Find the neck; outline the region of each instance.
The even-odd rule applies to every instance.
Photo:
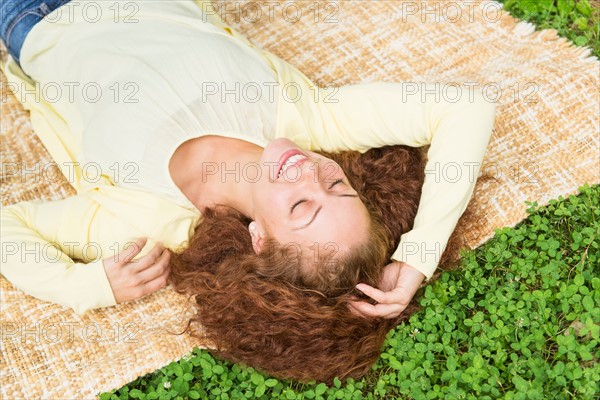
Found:
[[[249,218],[253,218],[253,208],[251,190],[252,182],[244,178],[245,166],[252,162],[258,165],[263,148],[247,141],[219,136],[207,135],[187,141],[177,148],[169,163],[169,170],[175,183],[186,197],[202,212],[206,208],[213,207],[218,204],[231,207],[241,212]],[[248,168],[248,174],[254,174],[254,168]]]

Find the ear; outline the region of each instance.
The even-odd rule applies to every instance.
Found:
[[[251,236],[252,246],[256,254],[260,254],[263,248],[265,237],[265,232],[261,225],[255,221],[254,221],[249,224],[248,230]]]

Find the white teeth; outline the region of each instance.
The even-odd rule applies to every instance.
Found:
[[[279,177],[281,177],[286,170],[297,162],[303,159],[304,159],[308,158],[303,155],[299,154],[287,158],[286,162],[282,167],[279,173]]]

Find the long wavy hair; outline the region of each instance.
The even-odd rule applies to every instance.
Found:
[[[250,220],[235,210],[208,209],[187,246],[172,256],[170,282],[177,292],[187,294],[194,299],[195,314],[190,318],[184,331],[209,342],[212,354],[234,362],[240,362],[282,379],[290,378],[305,382],[312,380],[331,382],[336,376],[342,379],[349,377],[358,378],[364,375],[378,358],[388,331],[409,317],[417,309],[414,300],[397,319],[369,318],[354,315],[348,308],[348,300],[359,298],[373,303],[354,287],[360,281],[377,287],[384,266],[388,264],[402,234],[410,230],[418,208],[424,176],[424,150],[402,146],[386,146],[365,152],[321,153],[339,164],[371,215],[369,242],[336,260],[322,259],[313,274],[302,272],[300,257],[290,256],[288,249],[271,239],[267,249],[258,255],[253,251],[247,227]],[[451,252],[456,259],[456,240],[451,240],[440,263],[447,263]]]

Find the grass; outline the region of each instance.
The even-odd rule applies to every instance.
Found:
[[[503,8],[515,17],[533,23],[539,29],[555,29],[561,37],[567,38],[578,46],[586,46],[591,48],[593,55],[600,58],[600,2],[596,0],[498,0],[503,4]]]
[[[258,373],[253,369],[215,359],[205,350],[197,349],[182,359],[110,393],[101,394],[101,399],[206,399],[271,398],[294,399],[497,399],[591,399],[598,396],[597,383],[600,379],[600,311],[600,278],[597,270],[600,260],[600,186],[587,186],[580,188],[580,195],[554,200],[544,208],[530,203],[530,216],[516,227],[497,230],[495,237],[484,246],[465,254],[460,269],[442,274],[441,278],[427,287],[420,301],[423,309],[389,333],[382,355],[369,374],[359,381],[336,382],[332,387],[317,383],[304,385],[290,381],[279,381]]]
[[[584,185],[577,196],[562,197],[539,209],[536,203],[530,204],[529,217],[516,227],[497,230],[495,237],[484,246],[465,254],[458,270],[442,274],[441,278],[426,288],[419,302],[423,309],[411,317],[409,323],[397,327],[389,333],[382,355],[369,374],[361,380],[336,381],[332,387],[316,383],[304,385],[291,381],[280,381],[258,373],[252,368],[233,364],[214,358],[206,350],[196,349],[184,358],[109,393],[101,393],[100,399],[236,399],[240,398],[315,399],[565,399],[591,399],[600,397],[597,383],[600,379],[600,275],[600,187]],[[552,28],[579,46],[589,46],[595,56],[600,57],[598,3],[585,0],[501,0],[506,10],[516,17],[534,23],[538,29]]]

